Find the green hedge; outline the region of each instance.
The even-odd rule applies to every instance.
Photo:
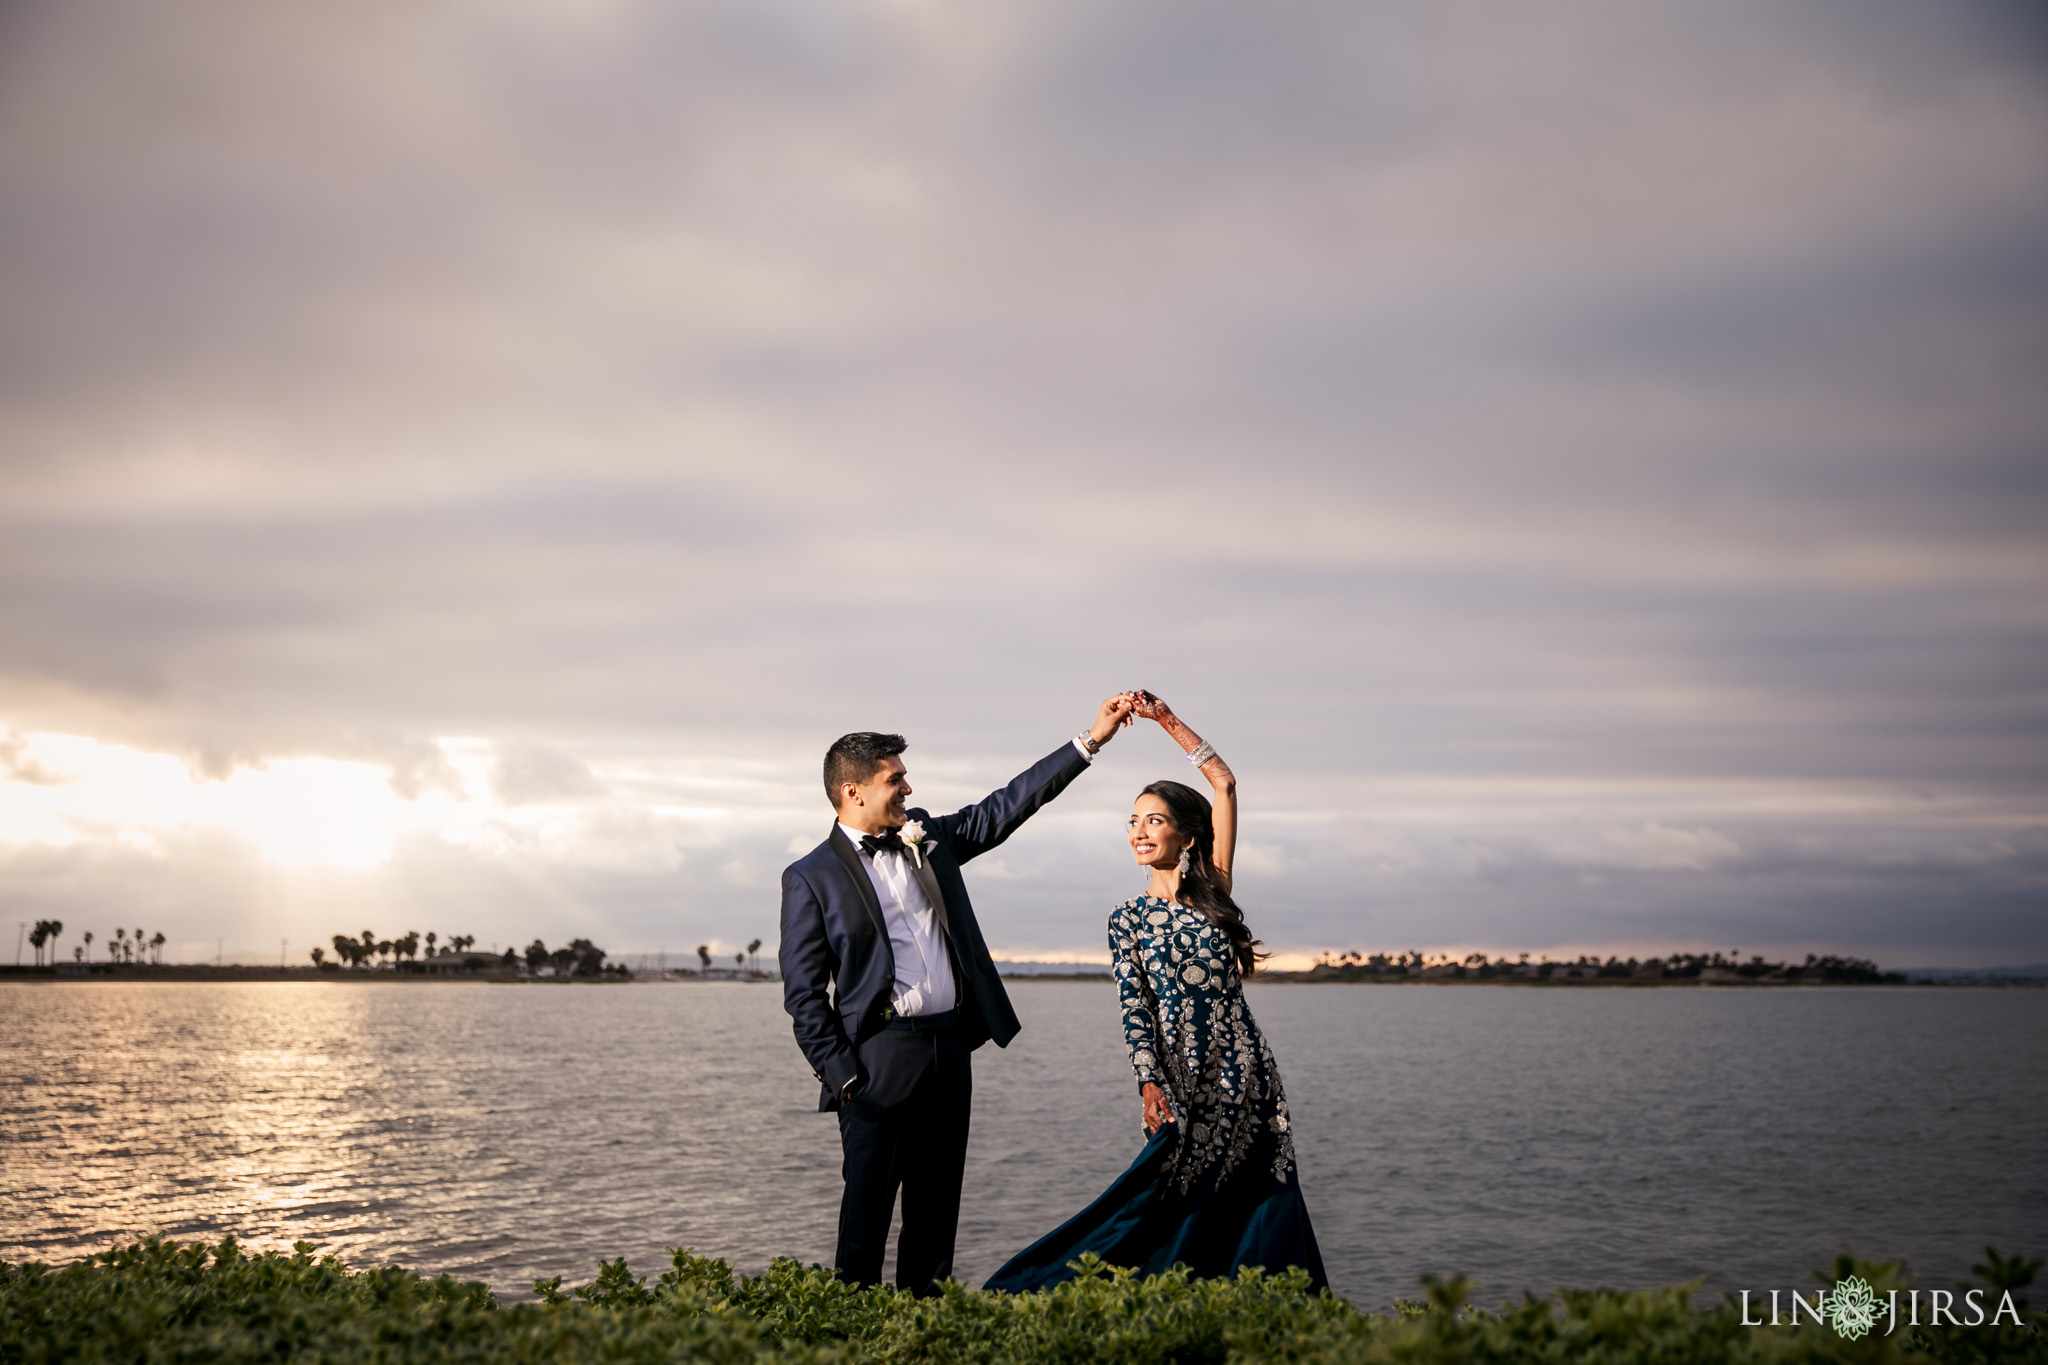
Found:
[[[1044,1294],[989,1294],[953,1286],[931,1300],[845,1286],[821,1270],[779,1260],[762,1277],[737,1276],[727,1263],[680,1253],[652,1285],[619,1261],[602,1264],[594,1282],[564,1293],[558,1280],[536,1284],[540,1301],[500,1307],[483,1285],[389,1269],[354,1272],[302,1242],[293,1254],[244,1255],[230,1237],[217,1245],[147,1241],[62,1269],[0,1263],[0,1362],[386,1363],[531,1362],[550,1365],[684,1361],[730,1365],[1033,1362],[1163,1365],[1167,1362],[1385,1362],[1389,1365],[1588,1361],[1685,1363],[1838,1361],[2048,1362],[2048,1337],[2022,1297],[2041,1263],[1990,1256],[1977,1273],[1995,1292],[2012,1289],[2024,1326],[1912,1329],[1848,1342],[1827,1327],[1748,1329],[1728,1304],[1701,1312],[1688,1306],[1689,1286],[1631,1292],[1570,1291],[1489,1311],[1470,1306],[1465,1281],[1425,1281],[1426,1302],[1400,1302],[1392,1315],[1365,1314],[1331,1295],[1310,1293],[1301,1274],[1198,1281],[1180,1273],[1142,1279],[1091,1261],[1081,1278]],[[1872,1265],[1840,1257],[1823,1282],[1858,1273],[1880,1290],[1905,1283],[1903,1263]]]

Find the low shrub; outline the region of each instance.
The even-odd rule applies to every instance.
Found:
[[[1391,1315],[1366,1314],[1328,1293],[1312,1293],[1303,1273],[1204,1281],[1180,1271],[1144,1278],[1088,1258],[1075,1280],[1046,1292],[1010,1296],[949,1285],[930,1299],[845,1285],[823,1270],[779,1259],[761,1276],[738,1275],[728,1263],[679,1251],[652,1284],[621,1260],[602,1263],[591,1283],[565,1291],[559,1278],[535,1284],[537,1301],[501,1306],[483,1285],[389,1269],[353,1271],[303,1241],[290,1253],[245,1254],[231,1237],[215,1244],[145,1240],[64,1268],[0,1264],[0,1362],[156,1362],[456,1365],[482,1361],[562,1365],[703,1362],[707,1365],[1182,1365],[1197,1362],[1291,1365],[1504,1365],[1570,1362],[1773,1365],[1820,1361],[2048,1365],[2048,1336],[2023,1297],[2042,1263],[1990,1254],[1976,1270],[1991,1303],[2010,1290],[2023,1319],[2019,1326],[1911,1328],[1849,1340],[1820,1325],[1765,1329],[1744,1326],[1734,1304],[1693,1309],[1694,1285],[1637,1291],[1565,1291],[1488,1310],[1472,1306],[1468,1281],[1424,1279],[1425,1299],[1399,1302]],[[1844,1257],[1818,1277],[1828,1284],[1859,1274],[1880,1292],[1906,1284],[1903,1263],[1871,1264]]]

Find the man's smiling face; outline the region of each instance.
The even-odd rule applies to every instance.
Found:
[[[891,756],[879,760],[874,772],[862,784],[842,783],[839,817],[842,822],[865,833],[875,833],[900,826],[907,821],[906,800],[912,793],[905,765],[899,757]]]

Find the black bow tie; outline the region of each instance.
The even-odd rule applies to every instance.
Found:
[[[905,853],[905,845],[898,830],[892,829],[879,836],[873,835],[863,835],[860,840],[861,851],[871,857],[879,850],[891,851],[900,854]]]

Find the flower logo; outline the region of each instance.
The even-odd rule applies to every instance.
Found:
[[[1820,1307],[1839,1336],[1851,1340],[1858,1340],[1873,1328],[1880,1313],[1880,1303],[1872,1287],[1860,1277],[1852,1276],[1836,1283],[1832,1291],[1820,1297]]]

